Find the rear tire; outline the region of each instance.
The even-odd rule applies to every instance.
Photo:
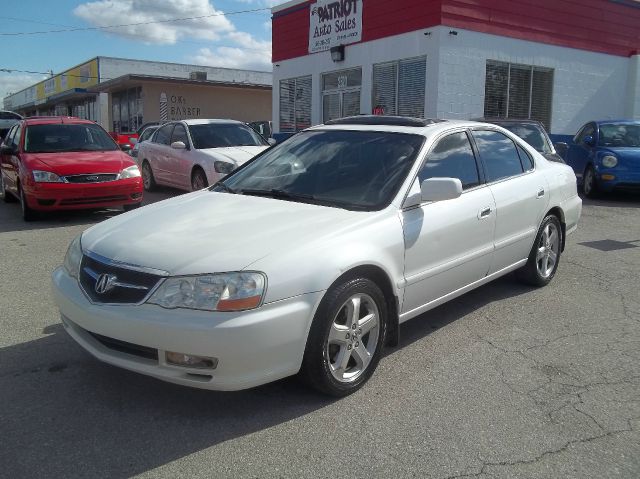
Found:
[[[527,284],[538,287],[546,286],[553,278],[557,270],[561,254],[562,236],[562,230],[560,222],[555,215],[548,215],[543,221],[539,229],[526,264],[522,268],[518,270],[518,276],[520,280]]]
[[[342,397],[357,391],[373,374],[380,360],[387,330],[387,304],[383,293],[377,285],[369,279],[360,277],[348,280],[330,289],[322,300],[313,320],[307,341],[300,376],[308,385],[325,394],[337,397]]]
[[[38,216],[37,212],[31,208],[29,206],[26,199],[26,196],[21,186],[19,186],[20,201],[22,213],[23,221],[30,222],[36,220]]]
[[[598,189],[595,174],[593,167],[590,164],[586,169],[583,175],[583,192],[585,197],[592,199],[598,197]]]
[[[157,186],[153,173],[152,169],[148,161],[146,159],[142,164],[142,170],[141,174],[143,179],[143,184],[145,191],[151,191],[155,190]]]
[[[205,172],[201,168],[197,167],[192,171],[191,182],[191,187],[192,191],[197,191],[206,188],[208,185],[208,181]]]

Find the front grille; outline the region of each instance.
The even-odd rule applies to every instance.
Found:
[[[92,197],[72,198],[61,200],[60,205],[87,205],[103,203],[107,202],[126,201],[129,199],[126,195],[118,195],[116,196],[96,197]]]
[[[64,177],[65,180],[70,183],[97,183],[101,182],[114,181],[118,178],[118,174],[87,174],[83,175],[72,175]]]
[[[89,332],[91,336],[106,347],[113,350],[124,353],[156,361],[158,361],[158,350],[150,347],[135,344]]]
[[[162,278],[162,276],[154,274],[133,270],[123,266],[118,266],[100,261],[84,254],[81,264],[80,273],[80,282],[85,292],[94,303],[108,303],[129,304],[141,302],[150,292]],[[96,292],[96,284],[102,274],[111,275],[112,288],[105,292],[101,293]]]

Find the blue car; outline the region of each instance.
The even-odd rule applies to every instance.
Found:
[[[626,120],[605,120],[589,122],[581,128],[563,155],[567,164],[573,168],[579,183],[582,187],[585,196],[591,198],[601,192],[622,191],[640,192],[640,121]]]

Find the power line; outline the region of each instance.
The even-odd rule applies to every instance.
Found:
[[[157,24],[184,21],[195,20],[220,16],[227,16],[271,10],[268,8],[259,8],[257,9],[253,9],[238,11],[223,13],[225,12],[191,17],[176,18],[163,20],[149,21],[115,25],[91,27],[78,27],[44,31],[20,32],[0,32],[0,36],[15,36],[70,32],[85,31],[108,30],[108,29],[153,24]]]

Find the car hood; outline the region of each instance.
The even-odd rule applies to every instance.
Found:
[[[329,236],[337,236],[369,219],[371,214],[275,199],[214,192],[203,190],[153,204],[95,225],[84,233],[82,239],[82,248],[115,261],[162,270],[174,275],[237,271],[248,268],[253,263],[273,253],[288,251]]]
[[[222,158],[233,161],[238,166],[244,163],[255,156],[259,153],[268,148],[268,146],[234,146],[236,147],[214,148],[204,149],[198,150],[210,156],[217,158]]]
[[[114,151],[80,152],[48,153],[35,153],[27,154],[27,163],[34,169],[39,168],[33,163],[37,162],[45,167],[49,170],[61,176],[80,174],[103,173],[118,173],[124,168],[135,164],[129,156],[118,150]]]

